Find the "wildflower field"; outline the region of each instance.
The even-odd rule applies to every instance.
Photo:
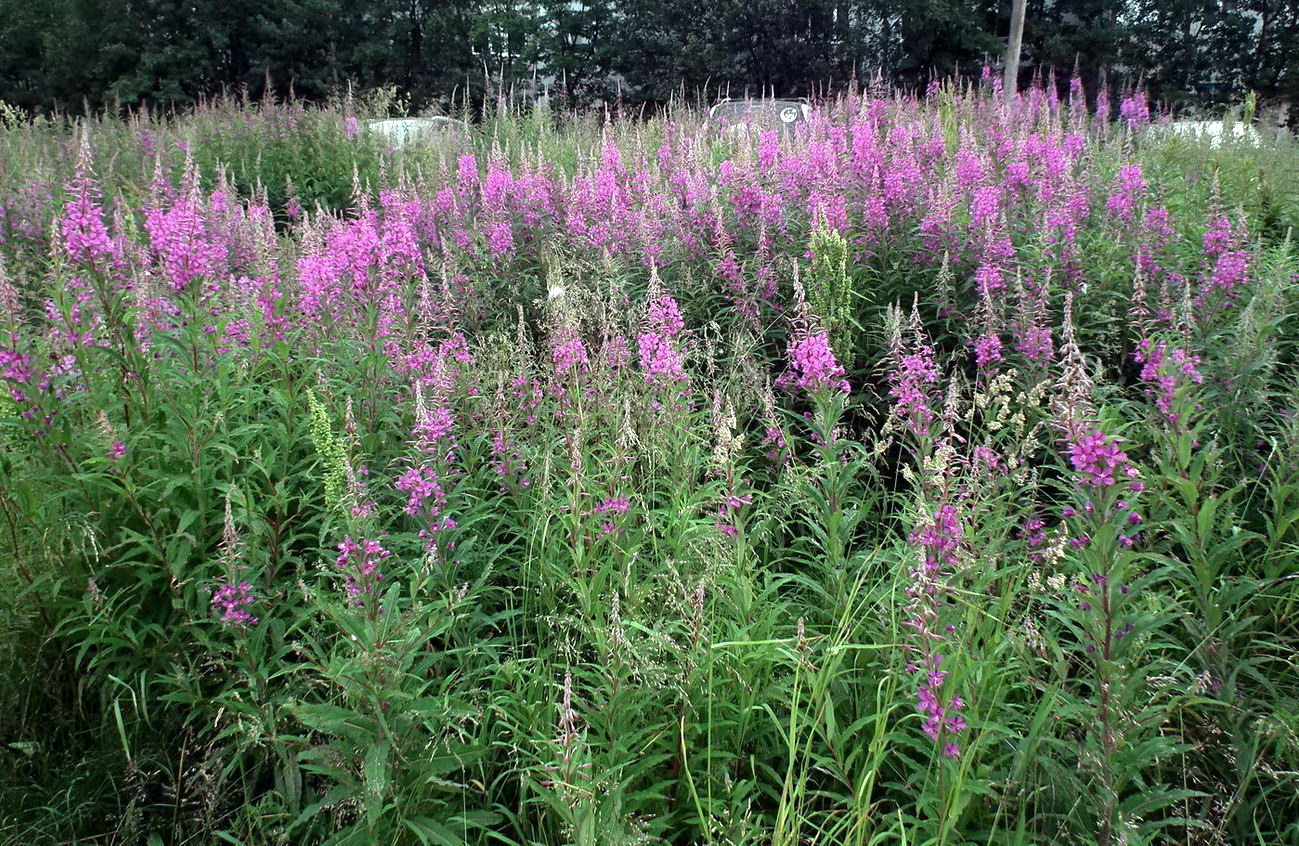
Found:
[[[717,132],[696,109],[630,119],[539,112],[478,115],[468,134],[396,151],[370,132],[349,101],[327,107],[221,101],[175,116],[3,122],[0,153],[0,842],[109,844],[1299,844],[1299,203],[1299,149],[1292,140],[1213,147],[1166,133],[1140,93],[1089,110],[1042,87],[1015,96],[946,84],[918,97],[865,89],[819,105],[797,132]]]

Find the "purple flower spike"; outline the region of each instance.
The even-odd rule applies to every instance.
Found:
[[[258,625],[259,620],[246,610],[255,600],[251,585],[245,581],[237,584],[231,583],[222,584],[213,595],[211,603],[213,610],[219,613],[221,622],[229,624],[237,628],[245,628]]]

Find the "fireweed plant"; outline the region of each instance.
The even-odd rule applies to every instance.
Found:
[[[0,133],[0,700],[0,829],[11,842],[542,843],[1285,843],[1298,841],[1299,392],[1295,384],[1294,143],[1208,147],[1170,135],[1139,90],[1117,97],[1046,83],[1008,97],[983,84],[936,83],[922,96],[856,89],[820,103],[797,132],[717,131],[686,106],[653,118],[488,109],[465,135],[396,150],[365,129],[376,100],[306,105],[218,100],[184,114],[6,122]]]

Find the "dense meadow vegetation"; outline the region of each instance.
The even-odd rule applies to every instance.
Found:
[[[330,107],[218,102],[179,116],[4,123],[0,140],[0,838],[9,843],[809,844],[1299,844],[1299,324],[1299,159],[1294,142],[1211,146],[1167,135],[1138,93],[1089,113],[1038,89],[1007,100],[994,91],[935,85],[924,99],[864,90],[821,105],[798,133],[720,132],[688,108],[640,122],[547,113],[486,115],[465,137],[393,151],[344,103]]]

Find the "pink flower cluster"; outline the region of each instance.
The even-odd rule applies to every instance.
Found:
[[[506,493],[509,484],[514,484],[521,490],[530,487],[531,479],[526,475],[527,465],[518,446],[509,439],[505,431],[501,429],[494,433],[491,444],[492,463],[495,471],[502,481],[501,490]]]
[[[259,620],[246,609],[254,603],[255,599],[251,585],[247,582],[222,584],[214,593],[211,602],[212,609],[219,613],[221,622],[240,628],[258,625]]]
[[[767,448],[764,457],[773,464],[782,464],[788,460],[786,450],[788,443],[784,433],[777,425],[766,425],[762,442],[763,446]]]
[[[413,428],[419,443],[424,444],[430,455],[453,450],[455,446],[453,435],[454,418],[450,409],[443,406],[439,406],[418,419]]]
[[[645,332],[638,335],[637,342],[641,368],[644,372],[644,379],[647,383],[658,385],[674,382],[684,382],[688,379],[679,351],[667,336],[652,332]]]
[[[443,405],[422,414],[417,420],[413,430],[416,437],[414,443],[418,453],[410,467],[394,482],[394,487],[407,495],[406,514],[420,518],[422,525],[419,534],[430,550],[438,533],[456,527],[456,520],[442,515],[448,499],[443,480],[451,470],[456,454],[456,443],[453,435],[454,419],[450,410]]]
[[[674,339],[685,328],[676,302],[671,296],[661,296],[650,304],[648,312],[648,330],[638,334],[637,341],[640,362],[645,381],[653,385],[660,385],[683,382],[688,380],[678,346]]]
[[[17,351],[0,348],[0,378],[12,383],[10,389],[11,397],[18,402],[24,402],[27,398],[20,386],[28,385],[33,379],[30,357]],[[17,337],[15,336],[12,343],[17,344]]]
[[[1051,329],[1037,325],[1029,325],[1018,335],[1015,347],[1017,351],[1029,361],[1035,364],[1043,365],[1049,363],[1054,354],[1053,338]]]
[[[351,602],[358,606],[362,604],[365,597],[372,594],[385,577],[379,569],[380,563],[392,554],[375,539],[368,539],[358,543],[348,536],[337,547],[339,554],[335,561],[335,567],[344,572],[346,577],[346,592]]]
[[[1200,358],[1180,348],[1170,348],[1165,341],[1154,342],[1151,338],[1145,338],[1140,341],[1133,358],[1142,365],[1140,379],[1152,385],[1145,390],[1155,399],[1156,406],[1170,425],[1176,427],[1180,422],[1180,414],[1173,408],[1178,390],[1186,384],[1202,384],[1203,376],[1199,370]]]
[[[1147,192],[1147,186],[1140,163],[1121,166],[1117,187],[1106,200],[1107,208],[1110,214],[1125,222],[1132,221],[1139,200]]]
[[[921,565],[911,570],[912,585],[907,589],[909,618],[903,624],[912,630],[906,649],[912,656],[907,665],[908,673],[921,673],[917,694],[917,708],[923,719],[922,730],[934,742],[943,742],[944,755],[954,758],[959,756],[960,748],[953,738],[968,727],[961,714],[965,706],[963,699],[954,695],[944,699],[944,689],[949,673],[942,668],[945,658],[939,650],[955,626],[948,625],[939,630],[939,611],[944,602],[945,580],[957,563],[964,532],[958,511],[954,505],[946,504],[936,510],[931,519],[911,535],[910,541],[920,547]]]
[[[898,351],[895,367],[890,375],[891,387],[889,393],[894,399],[893,414],[905,423],[913,433],[921,435],[928,434],[930,426],[936,418],[931,406],[931,386],[938,381],[939,375],[932,348],[918,340],[912,352]]]
[[[1043,551],[1048,539],[1045,522],[1037,517],[1032,517],[1023,521],[1017,531],[1017,537],[1025,542],[1026,546],[1032,551],[1028,553],[1028,558],[1035,562],[1041,562],[1046,557]]]
[[[1149,106],[1145,94],[1139,91],[1134,91],[1122,100],[1120,106],[1120,117],[1130,128],[1135,129],[1139,128],[1150,121]]]
[[[146,212],[144,226],[150,237],[152,249],[174,291],[178,293],[192,291],[194,279],[213,281],[229,264],[225,245],[207,236],[204,211],[195,192],[190,194],[170,208],[154,208]]]
[[[931,595],[936,594],[939,588],[934,580],[944,571],[957,563],[960,544],[964,534],[957,508],[949,504],[940,507],[934,514],[932,520],[914,533],[909,540],[920,545],[923,552],[923,571],[917,575],[923,576],[924,591]]]
[[[1242,287],[1247,283],[1251,254],[1244,246],[1244,234],[1236,228],[1226,216],[1218,216],[1203,237],[1203,250],[1207,260],[1213,265],[1195,302],[1202,311],[1210,311],[1212,306],[1231,303],[1236,300]]]
[[[753,502],[753,493],[747,493],[739,494],[733,487],[718,506],[717,511],[717,519],[715,524],[719,531],[730,537],[735,537],[739,534],[735,523],[735,515],[743,508]]]
[[[610,497],[603,500],[592,509],[591,513],[602,520],[601,529],[604,534],[621,533],[616,522],[617,518],[628,513],[630,505],[629,497],[623,495]]]
[[[984,368],[1003,360],[1001,337],[994,334],[981,336],[973,342],[977,367]]]
[[[681,316],[678,304],[671,296],[664,295],[651,303],[648,310],[648,317],[649,325],[656,331],[673,338],[684,329],[684,321]]]
[[[556,373],[562,376],[575,372],[586,373],[590,370],[588,355],[584,344],[580,336],[575,332],[570,332],[555,345],[552,351],[552,362]]]
[[[802,334],[790,345],[789,356],[794,384],[809,393],[832,391],[847,394],[850,389],[843,367],[837,362],[826,332],[822,330]]]
[[[425,517],[435,522],[446,502],[446,496],[437,474],[433,468],[427,465],[419,465],[407,469],[393,484],[396,489],[408,495],[405,511],[408,515]]]
[[[1121,475],[1134,481],[1134,489],[1140,490],[1139,472],[1120,448],[1118,439],[1109,437],[1101,430],[1095,427],[1078,431],[1069,439],[1068,448],[1069,458],[1074,469],[1079,475],[1081,485],[1096,489],[1114,486]]]
[[[922,730],[933,741],[954,736],[964,731],[968,726],[961,713],[965,704],[961,696],[952,696],[945,704],[941,699],[943,687],[948,674],[940,668],[944,657],[940,654],[934,654],[917,692],[917,708],[923,717]],[[952,759],[960,756],[960,746],[955,741],[947,740],[944,744],[944,754]]]
[[[104,224],[98,185],[88,170],[80,170],[74,182],[67,188],[71,198],[64,206],[60,227],[67,257],[73,263],[101,267],[115,265],[120,259],[120,251]]]

